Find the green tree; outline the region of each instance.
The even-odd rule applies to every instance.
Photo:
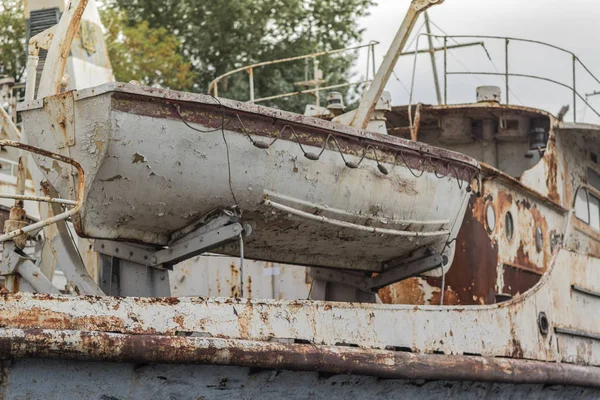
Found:
[[[23,0],[0,0],[0,75],[7,75],[19,81],[22,76],[25,69],[26,59],[26,26],[24,16]]]
[[[114,8],[102,10],[102,17],[106,30],[106,38],[109,54],[115,77],[119,81],[126,82],[137,80],[144,85],[151,86],[167,87],[177,89],[187,89],[192,87],[195,79],[195,74],[191,67],[191,63],[184,58],[181,53],[181,44],[178,38],[169,32],[163,27],[151,28],[146,20],[130,24],[126,23],[125,13]]]
[[[150,29],[163,28],[177,37],[181,44],[181,54],[190,61],[196,74],[193,85],[176,89],[205,92],[210,81],[228,71],[253,63],[346,47],[358,43],[362,38],[362,32],[357,23],[357,19],[367,14],[369,6],[373,4],[371,0],[163,0],[111,0],[110,7],[124,10],[127,14],[129,26],[135,26],[146,20]],[[275,65],[259,69],[255,73],[255,97],[262,97],[299,90],[293,83],[304,80],[305,61],[299,61],[289,64]],[[355,54],[345,54],[320,58],[320,67],[324,72],[329,85],[348,81]],[[237,74],[223,82],[219,92],[220,96],[248,100],[248,77],[244,74]],[[303,96],[272,101],[270,105],[300,111],[311,98]]]

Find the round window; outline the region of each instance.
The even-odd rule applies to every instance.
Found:
[[[505,233],[506,237],[508,240],[512,240],[514,233],[514,224],[512,214],[508,211],[505,216]]]
[[[488,204],[486,208],[486,220],[487,228],[490,233],[494,231],[495,230],[496,218],[495,211],[492,203],[488,203]]]
[[[543,233],[541,227],[537,226],[536,229],[535,233],[536,247],[538,252],[541,252],[543,248]]]

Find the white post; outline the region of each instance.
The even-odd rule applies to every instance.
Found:
[[[366,128],[370,120],[376,104],[382,94],[397,61],[404,48],[412,30],[420,14],[432,6],[437,4],[441,4],[444,0],[413,0],[405,17],[380,67],[369,88],[362,98],[358,108],[350,125],[354,127],[362,129]]]

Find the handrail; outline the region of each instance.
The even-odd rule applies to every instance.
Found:
[[[324,216],[312,214],[295,208],[274,202],[268,199],[264,199],[263,204],[299,217],[315,221],[321,222],[340,227],[378,234],[408,237],[432,237],[448,235],[452,232],[448,230],[443,230],[427,232],[420,232],[403,230],[389,229],[357,224],[341,220],[330,218]]]
[[[12,147],[44,156],[59,161],[69,164],[77,169],[78,174],[77,197],[76,201],[65,199],[60,199],[48,197],[7,194],[0,193],[0,198],[4,198],[20,200],[29,200],[43,202],[62,204],[66,206],[75,206],[72,208],[59,214],[16,230],[0,235],[0,243],[5,242],[23,234],[38,230],[42,228],[68,218],[74,215],[79,211],[83,204],[84,198],[84,171],[81,165],[76,161],[68,157],[54,153],[29,145],[20,142],[8,140],[0,140],[0,147]]]
[[[577,65],[579,64],[596,83],[600,84],[600,78],[593,74],[588,66],[583,63],[576,54],[571,51],[552,44],[537,40],[525,39],[513,37],[486,35],[441,35],[421,33],[417,39],[416,49],[413,53],[415,57],[413,68],[413,73],[409,104],[409,109],[412,104],[413,87],[415,78],[416,62],[416,56],[419,52],[419,39],[424,36],[443,39],[444,45],[442,49],[444,53],[444,104],[448,104],[448,75],[480,75],[501,76],[505,77],[506,104],[510,104],[510,94],[509,77],[517,77],[547,81],[569,89],[573,94],[573,121],[577,123],[577,99],[579,99],[600,118],[600,114],[577,90]],[[565,53],[571,56],[572,60],[572,83],[571,85],[549,78],[535,75],[510,72],[509,65],[509,42],[519,42],[528,43],[545,46]],[[447,51],[453,46],[448,46],[448,39],[482,39],[503,40],[505,43],[505,68],[504,72],[494,72],[448,71],[447,60]]]
[[[366,57],[371,59],[372,66],[372,70],[375,71],[375,66],[374,47],[380,43],[376,41],[370,41],[369,43],[361,45],[338,49],[331,50],[274,60],[261,62],[241,67],[227,72],[219,76],[209,83],[208,88],[208,92],[218,97],[218,83],[224,78],[240,72],[247,71],[249,74],[250,98],[250,102],[264,101],[282,97],[287,97],[295,94],[299,94],[299,92],[288,93],[284,95],[272,96],[255,100],[254,95],[253,72],[255,68],[276,64],[312,58],[316,60],[316,58],[328,55],[337,54],[369,47],[369,53],[372,57]],[[318,87],[310,92],[318,92],[319,88]],[[347,86],[354,84],[352,83],[348,83]],[[354,83],[356,84],[362,83],[364,82]]]

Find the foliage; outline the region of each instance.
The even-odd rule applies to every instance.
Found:
[[[205,92],[210,81],[221,74],[248,64],[346,47],[361,41],[362,31],[357,24],[357,19],[367,14],[368,7],[374,4],[372,0],[159,0],[112,0],[108,7],[125,11],[128,17],[127,28],[145,26],[149,29],[163,29],[179,38],[182,57],[189,60],[196,75],[192,85],[185,85],[183,80],[174,88],[201,92]],[[292,83],[305,80],[305,61],[298,61],[293,63],[269,66],[255,71],[255,97],[261,97],[300,90]],[[345,54],[320,58],[320,67],[324,72],[329,85],[348,81],[355,54]],[[242,100],[248,100],[248,76],[242,73],[230,77],[220,87],[219,95]],[[305,102],[314,100],[301,96],[271,102],[269,105],[301,111]],[[115,70],[122,67],[120,63],[113,59]],[[126,54],[127,46],[123,46],[119,54]],[[309,77],[312,77],[312,65],[308,65]],[[136,59],[130,56],[132,64]]]
[[[0,75],[7,75],[19,81],[25,69],[26,59],[26,25],[24,15],[23,0],[0,0]]]
[[[107,29],[106,38],[110,59],[117,81],[127,82],[137,79],[142,85],[186,89],[192,87],[195,77],[190,64],[181,54],[180,42],[178,38],[171,34],[163,27],[151,28],[147,22],[143,21],[131,24],[126,23],[124,12],[112,9],[102,11],[102,19]]]

